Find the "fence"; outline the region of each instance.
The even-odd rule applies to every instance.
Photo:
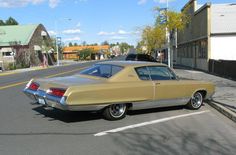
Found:
[[[214,73],[212,74],[217,74],[217,75],[225,77],[234,79],[235,81],[236,79],[236,61],[222,60],[216,60],[210,59],[209,62],[209,72]]]

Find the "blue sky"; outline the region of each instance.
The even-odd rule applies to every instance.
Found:
[[[84,41],[90,44],[93,43],[100,43],[106,40],[110,43],[125,42],[135,45],[140,38],[140,30],[145,26],[154,24],[154,14],[153,9],[155,6],[166,7],[166,0],[0,0],[0,19],[5,20],[10,16],[16,19],[21,24],[35,24],[42,23],[46,28],[50,32],[51,36],[61,36],[63,41],[67,44],[69,42],[76,42],[80,44]],[[169,0],[169,8],[179,11],[189,0]],[[218,3],[231,3],[236,0],[198,0],[198,3],[203,4],[207,2]]]

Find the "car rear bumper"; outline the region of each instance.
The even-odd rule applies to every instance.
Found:
[[[107,106],[108,105],[70,105],[66,104],[66,97],[61,97],[63,98],[56,97],[48,94],[44,91],[40,90],[35,91],[25,88],[23,91],[26,96],[27,96],[32,100],[39,104],[44,106],[48,106],[54,108],[69,111],[95,111],[100,110]]]

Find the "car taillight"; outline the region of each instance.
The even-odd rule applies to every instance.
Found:
[[[54,96],[58,97],[62,97],[66,91],[65,89],[57,88],[51,88],[47,90],[47,93]]]
[[[28,85],[28,89],[32,90],[37,91],[38,87],[39,89],[39,84],[35,83],[36,82],[31,82],[29,86]]]

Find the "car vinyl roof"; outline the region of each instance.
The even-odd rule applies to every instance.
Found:
[[[105,62],[100,62],[96,64],[107,64],[121,66],[125,67],[132,66],[138,67],[141,66],[167,66],[164,64],[152,62],[140,61],[103,61]]]

